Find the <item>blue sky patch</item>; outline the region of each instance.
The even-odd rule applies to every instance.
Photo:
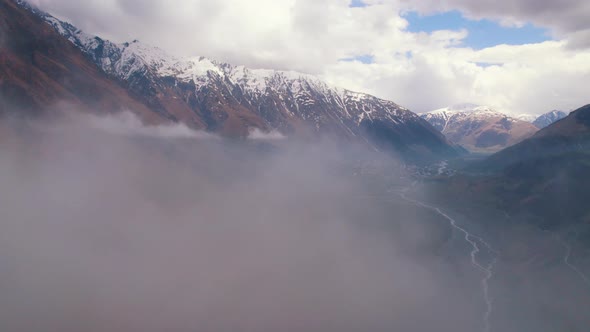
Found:
[[[476,65],[483,68],[487,68],[493,66],[499,66],[503,65],[501,63],[483,62],[472,62]]]
[[[370,55],[360,55],[362,56],[358,56],[349,58],[342,59],[339,61],[347,61],[349,62],[356,61],[360,62],[364,64],[370,64],[374,63],[374,56]]]
[[[462,46],[466,46],[476,49],[481,49],[502,44],[517,45],[545,42],[551,39],[547,30],[528,24],[522,27],[504,27],[493,21],[485,19],[481,20],[472,20],[466,19],[458,10],[432,15],[422,16],[415,12],[408,12],[402,16],[410,23],[407,30],[411,32],[431,32],[439,30],[457,30],[466,29],[469,33]]]
[[[366,5],[363,0],[352,0],[349,6],[350,7],[366,7]]]

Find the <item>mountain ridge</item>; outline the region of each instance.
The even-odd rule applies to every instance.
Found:
[[[536,134],[520,143],[508,148],[493,155],[482,162],[478,167],[488,170],[498,170],[527,161],[532,161],[543,158],[552,158],[563,154],[583,152],[587,150],[590,146],[590,105],[586,105],[572,112],[566,117],[537,132]]]
[[[246,137],[254,127],[264,131],[276,130],[285,135],[316,135],[333,134],[346,140],[362,142],[378,149],[388,146],[412,154],[426,154],[433,158],[456,155],[457,151],[447,140],[428,123],[417,115],[393,102],[365,94],[332,87],[315,77],[301,73],[247,68],[213,61],[203,57],[179,58],[170,55],[158,48],[146,45],[138,41],[118,44],[85,33],[68,23],[60,20],[19,0],[20,5],[42,19],[79,49],[108,75],[125,84],[134,95],[141,96],[144,102],[162,118],[185,123],[190,127],[220,133],[227,136]]]
[[[19,3],[4,0],[0,2],[0,34],[4,36],[2,48],[0,48],[0,114],[22,117],[41,115],[42,108],[51,114],[57,108],[70,108],[96,112],[110,112],[124,110],[130,110],[141,116],[148,123],[159,122],[150,109],[128,91],[125,87],[110,79],[96,65],[91,62],[75,47],[63,39],[40,19],[23,10]],[[11,111],[15,109],[19,112]]]

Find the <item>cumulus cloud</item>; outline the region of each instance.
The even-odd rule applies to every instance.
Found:
[[[572,33],[586,30],[590,30],[590,23],[587,18],[590,14],[590,2],[582,0],[531,0],[499,1],[487,0],[476,1],[464,0],[432,1],[420,1],[402,0],[408,7],[424,13],[432,13],[437,11],[460,10],[469,17],[475,19],[494,19],[506,25],[521,25],[525,23],[532,23],[536,25],[550,28],[556,33]]]
[[[570,110],[588,102],[580,87],[587,85],[590,72],[588,65],[589,50],[583,48],[588,42],[589,2],[581,0],[543,1],[522,0],[505,2],[452,0],[444,2],[428,1],[368,0],[365,7],[351,7],[348,0],[313,1],[309,0],[259,1],[229,0],[178,0],[173,5],[163,0],[138,1],[134,0],[118,0],[104,1],[30,0],[35,4],[89,32],[117,41],[138,39],[180,55],[198,55],[252,67],[303,71],[319,76],[335,85],[373,94],[399,103],[419,113],[455,103],[470,102],[489,105],[519,113],[542,113],[552,109]],[[461,44],[470,31],[435,31],[431,33],[415,33],[407,31],[408,23],[402,14],[410,9],[425,13],[458,9],[471,19],[488,18],[507,25],[530,23],[549,28],[556,40],[529,46],[497,46],[484,50],[474,50]],[[370,56],[372,63],[349,61],[360,56]]]
[[[473,50],[465,48],[440,48],[414,54],[410,57],[399,57],[370,65],[343,62],[326,68],[326,77],[333,83],[342,82],[346,85],[395,100],[403,105],[410,105],[414,111],[428,111],[444,105],[451,105],[466,101],[495,107],[513,114],[524,113],[540,114],[547,111],[552,107],[565,110],[572,110],[589,102],[585,88],[590,78],[590,52],[580,52],[569,49],[566,42],[550,41],[543,43],[517,46],[501,45],[481,50]]]
[[[391,43],[403,42],[406,37],[400,30],[407,22],[396,15],[394,6],[385,4],[362,8],[349,8],[346,0],[313,1],[309,0],[287,0],[283,1],[261,0],[255,2],[236,0],[211,1],[207,0],[179,0],[172,6],[168,2],[159,0],[143,1],[121,0],[108,2],[89,0],[74,3],[64,0],[32,0],[36,5],[70,21],[82,29],[119,41],[138,39],[178,54],[207,56],[234,63],[260,67],[268,67],[299,70],[316,73],[320,72],[323,64],[336,61],[340,58],[361,55],[359,49],[367,48],[374,49],[380,41],[387,40]],[[367,38],[367,31],[376,37]]]

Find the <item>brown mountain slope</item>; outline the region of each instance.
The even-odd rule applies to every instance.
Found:
[[[12,113],[21,116],[40,114],[66,104],[71,108],[107,112],[125,109],[130,110],[149,122],[159,122],[163,119],[127,92],[125,88],[109,78],[74,46],[43,21],[10,0],[0,0],[0,114]]]
[[[466,205],[483,204],[504,211],[515,220],[527,220],[532,224],[547,228],[558,228],[585,227],[585,237],[590,240],[590,212],[587,201],[590,196],[590,124],[590,105],[586,105],[573,112],[567,117],[540,131],[532,137],[470,166],[467,175],[458,175],[440,187],[441,193]]]
[[[518,143],[531,136],[539,129],[530,123],[510,117],[502,113],[486,107],[481,106],[460,110],[456,110],[449,108],[438,110],[428,113],[421,116],[428,121],[439,130],[451,141],[464,147],[473,152],[481,152],[486,153],[495,152]]]
[[[478,166],[485,169],[492,170],[502,169],[520,163],[530,163],[535,161],[535,160],[568,155],[572,153],[587,153],[590,149],[590,105],[586,105],[573,112],[567,117],[541,130],[532,137],[520,143],[493,155]]]

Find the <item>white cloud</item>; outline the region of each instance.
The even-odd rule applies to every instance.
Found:
[[[281,140],[286,139],[286,136],[285,136],[278,131],[274,130],[269,132],[264,132],[257,128],[254,128],[249,132],[248,139],[255,140],[267,141],[270,140]]]
[[[560,6],[546,0],[537,8],[537,1],[523,0],[509,2],[450,0],[443,6],[432,1],[381,0],[363,1],[370,6],[351,9],[349,0],[255,0],[177,0],[173,5],[163,0],[83,0],[74,2],[67,0],[34,0],[39,6],[87,31],[118,41],[139,39],[177,54],[200,55],[250,67],[296,70],[318,75],[336,85],[393,100],[415,111],[421,112],[455,103],[468,102],[487,104],[521,113],[541,113],[554,108],[568,109],[583,105],[588,101],[584,89],[590,82],[590,50],[579,49],[588,42],[588,24],[579,17],[587,17],[588,7],[585,1],[563,0]],[[432,33],[411,33],[406,30],[408,23],[399,13],[411,8],[424,11],[458,9],[475,18],[488,17],[506,23],[532,22],[551,28],[558,41],[522,46],[498,46],[482,50],[473,50],[459,45],[469,31],[436,31]],[[342,60],[366,55],[372,56],[375,63],[367,64]],[[479,63],[496,64],[492,66],[478,66]]]
[[[394,56],[371,65],[342,62],[327,69],[324,75],[332,82],[343,82],[349,86],[392,99],[417,111],[428,111],[441,106],[465,102],[472,102],[489,105],[515,113],[542,113],[554,108],[568,110],[576,108],[588,102],[587,86],[590,81],[590,52],[582,52],[568,49],[566,42],[555,42],[551,41],[538,44],[516,46],[502,45],[477,51],[465,48],[447,48],[431,49],[415,53],[411,58]],[[481,64],[492,64],[487,67]]]
[[[424,13],[452,10],[459,10],[469,17],[475,19],[486,18],[496,20],[504,25],[511,26],[518,26],[528,22],[551,29],[556,35],[567,36],[582,31],[590,32],[590,22],[588,18],[590,14],[590,2],[583,0],[516,0],[508,1],[486,0],[449,0],[445,1],[431,0],[401,0],[408,7]],[[590,40],[586,40],[586,46],[590,46]],[[383,0],[386,2],[391,1],[397,2],[400,0]]]
[[[123,136],[140,136],[169,139],[187,138],[214,139],[219,137],[203,131],[196,131],[181,123],[174,123],[158,125],[144,125],[137,116],[129,112],[123,112],[110,115],[102,116],[97,116],[89,115],[85,117],[90,126],[96,129],[112,134]]]

